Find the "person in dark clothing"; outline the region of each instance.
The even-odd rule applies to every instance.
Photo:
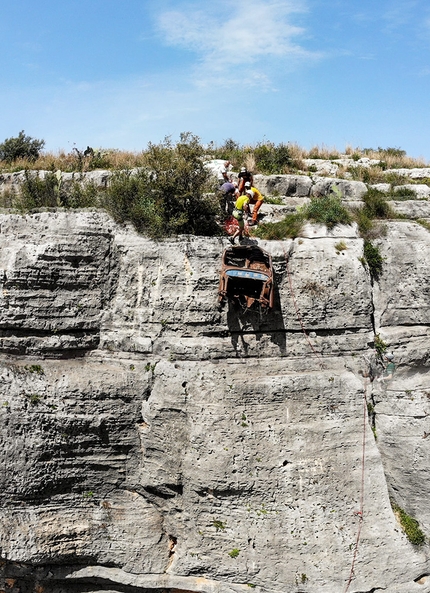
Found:
[[[239,180],[239,187],[238,187],[240,195],[244,194],[245,188],[245,183],[248,182],[253,186],[253,177],[252,173],[247,170],[246,167],[242,167],[240,172],[238,176]]]
[[[227,182],[222,184],[220,188],[220,203],[222,211],[230,215],[232,214],[235,200],[240,196],[239,191],[238,193],[237,183]]]

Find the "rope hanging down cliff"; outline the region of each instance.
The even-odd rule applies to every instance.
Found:
[[[356,513],[359,519],[359,524],[355,543],[353,556],[349,576],[343,593],[347,593],[354,576],[354,572],[358,551],[364,517],[364,492],[365,470],[365,448],[367,413],[367,395],[366,391],[367,387],[363,387],[363,419],[361,469],[361,477],[360,504],[359,509]],[[300,314],[296,299],[289,266],[289,257],[284,249],[286,264],[286,268],[289,281],[289,285],[291,294],[295,309],[296,315],[300,323],[304,335],[312,351],[318,358],[322,368],[322,358],[313,345],[307,334],[303,321]]]

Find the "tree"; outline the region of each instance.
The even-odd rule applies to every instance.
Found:
[[[6,138],[4,142],[0,144],[0,160],[10,163],[20,158],[27,159],[34,162],[39,156],[40,152],[45,144],[44,140],[35,139],[25,134],[24,130],[22,130],[17,137]]]
[[[180,234],[213,235],[220,233],[216,218],[219,209],[218,200],[205,194],[210,174],[204,166],[204,149],[200,143],[199,138],[189,133],[182,133],[178,143],[173,143],[169,137],[159,144],[150,143],[144,157],[145,167],[139,171],[121,171],[112,176],[106,195],[106,207],[116,220],[123,222],[128,220],[132,221],[138,231],[146,233],[154,237],[160,237]]]

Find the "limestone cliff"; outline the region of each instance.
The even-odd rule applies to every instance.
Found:
[[[384,258],[384,272],[376,283],[362,264],[363,244],[353,225],[332,230],[308,225],[300,239],[258,243],[273,255],[277,284],[275,311],[266,315],[216,307],[220,257],[227,240],[190,237],[154,242],[115,224],[100,211],[0,215],[0,279],[2,284],[0,318],[1,564],[3,589],[11,593],[114,593],[208,592],[327,593],[383,591],[405,593],[430,591],[429,545],[415,546],[408,541],[393,513],[390,498],[418,520],[424,533],[430,536],[430,437],[429,313],[430,233],[416,223],[403,221],[387,222],[387,235],[377,240]],[[365,385],[361,372],[367,368],[376,332],[396,355],[397,371],[387,387]]]

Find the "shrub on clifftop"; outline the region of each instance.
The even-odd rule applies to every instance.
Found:
[[[44,140],[35,139],[25,135],[23,129],[16,138],[12,137],[7,139],[2,143],[0,145],[0,160],[8,163],[12,163],[18,159],[27,159],[31,162],[36,160],[45,144]]]
[[[340,197],[336,195],[328,195],[326,196],[312,198],[310,203],[304,208],[304,215],[309,220],[316,223],[325,224],[329,230],[338,224],[351,224],[352,218],[348,210],[344,206]]]
[[[137,229],[154,237],[167,236],[177,234],[214,235],[220,233],[215,217],[218,212],[218,202],[204,194],[210,175],[203,163],[204,150],[197,137],[189,133],[180,135],[180,141],[174,145],[169,137],[159,144],[150,143],[145,154],[144,169],[138,172],[122,171],[114,175],[107,191],[105,206],[114,218],[120,222],[131,221]]]

